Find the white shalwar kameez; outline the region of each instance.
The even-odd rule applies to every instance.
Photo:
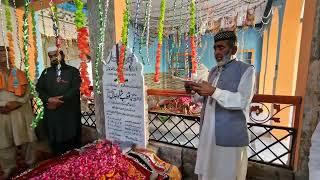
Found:
[[[197,153],[197,158],[195,172],[198,176],[199,180],[245,180],[247,171],[247,146],[243,147],[224,147],[216,145],[215,132],[215,109],[216,103],[227,109],[239,110],[241,109],[245,115],[247,120],[249,119],[249,109],[250,103],[255,91],[255,77],[254,68],[250,67],[245,72],[241,78],[238,88],[238,92],[235,93],[217,88],[212,96],[213,101],[208,99],[205,111],[203,123],[200,136],[200,140]],[[218,73],[216,77],[213,81],[213,86],[216,86],[220,75],[221,69],[218,69]]]

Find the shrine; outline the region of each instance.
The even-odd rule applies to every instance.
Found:
[[[214,179],[225,178],[248,179],[314,180],[320,171],[316,166],[319,158],[316,152],[318,147],[315,130],[319,121],[320,55],[319,50],[320,0],[132,0],[1,0],[0,8],[0,179],[174,179]]]

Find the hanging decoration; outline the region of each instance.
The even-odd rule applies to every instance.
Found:
[[[10,6],[9,5],[9,0],[4,0],[5,9],[6,23],[6,27],[8,31],[12,32],[13,30],[11,18]]]
[[[146,6],[144,14],[144,24],[142,32],[140,36],[139,50],[139,54],[141,55],[142,59],[143,66],[145,63],[144,58],[145,56],[147,60],[147,64],[150,65],[150,54],[149,50],[150,30],[150,19],[152,4],[152,0],[148,0],[146,4]],[[146,49],[146,55],[144,56],[142,56],[141,53],[142,49],[142,44],[145,43]],[[145,41],[144,43],[144,39],[145,37]]]
[[[4,1],[5,8],[6,26],[7,32],[6,32],[8,43],[8,44],[10,51],[8,51],[8,60],[10,64],[9,63],[9,67],[10,65],[14,66],[15,62],[14,61],[15,56],[14,53],[14,42],[12,34],[13,33],[13,29],[11,19],[11,14],[10,10],[9,1],[7,0]]]
[[[11,19],[11,14],[10,9],[9,2],[10,1],[6,0],[4,2],[5,7],[6,25],[7,33],[7,37],[9,48],[10,49],[7,53],[8,57],[6,58],[8,59],[7,63],[10,62],[7,65],[10,70],[11,68],[11,73],[13,77],[13,87],[16,88],[18,87],[19,83],[19,81],[17,75],[17,70],[15,66],[15,61],[14,46],[13,42],[14,42],[12,34],[13,30]]]
[[[13,41],[12,32],[9,32],[8,30],[7,34],[7,38],[9,46],[9,50],[10,49],[8,52],[9,66],[11,70],[11,72],[13,76],[13,85],[16,89],[17,86],[18,88],[19,82],[17,75],[17,70],[15,66],[15,62],[14,47]]]
[[[22,50],[20,44],[20,40],[19,33],[16,33],[16,40],[18,47],[19,51],[19,55],[18,53],[19,57],[16,59],[20,60],[20,69],[21,71],[23,61],[22,54]],[[16,23],[17,24],[18,24],[18,20],[16,10],[17,6],[16,8],[16,4],[15,0],[12,0],[13,3],[14,15]],[[15,26],[16,28],[16,32],[19,32],[19,26]]]
[[[31,6],[31,10],[32,22],[32,31],[34,43],[35,48],[37,43],[36,24],[36,20],[35,11],[33,7],[34,6]],[[38,54],[37,52],[39,51],[34,51],[34,55],[35,67],[35,79],[38,79],[39,75],[39,65],[38,58]]]
[[[33,83],[31,79],[30,69],[29,58],[29,53],[28,49],[29,45],[29,39],[28,26],[29,28],[28,22],[28,18],[30,6],[30,0],[24,0],[24,8],[25,10],[23,18],[23,50],[25,59],[24,63],[25,67],[25,71],[29,85],[31,92],[35,100],[36,105],[39,111],[36,112],[36,116],[33,120],[31,125],[33,128],[37,127],[37,126],[39,122],[43,117],[44,113],[44,109],[43,104],[37,93],[35,89],[35,85]]]
[[[156,57],[155,73],[154,82],[160,82],[160,71],[161,59],[162,43],[163,39],[164,23],[165,14],[166,4],[166,0],[161,0],[160,9],[160,13],[158,29],[158,43]]]
[[[59,29],[59,24],[58,13],[58,9],[56,5],[56,4],[53,3],[53,0],[50,0],[49,4],[50,6],[51,14],[51,18],[53,22],[53,28],[56,40],[56,47],[57,47],[59,51],[61,47],[61,37],[58,35],[60,34]]]
[[[46,31],[44,19],[44,14],[43,7],[44,9],[43,2],[44,1],[40,0],[40,5],[41,9],[40,11],[42,22],[43,34],[46,34]],[[48,70],[47,69],[48,56],[45,56],[45,64],[44,62],[45,66],[45,70]],[[44,38],[42,45],[43,48],[47,47],[46,46],[47,38]],[[44,48],[43,50],[45,50]],[[46,72],[48,71],[44,71]]]
[[[234,16],[230,16],[224,17],[224,21],[223,30],[228,31],[235,31],[237,27],[237,25],[238,13]]]
[[[53,24],[53,29],[55,37],[56,42],[57,52],[59,52],[60,52],[61,44],[61,37],[59,35],[60,31],[59,33],[58,14],[58,10],[56,4],[53,3],[53,0],[50,0],[49,5],[50,5],[51,15],[50,14]],[[59,82],[61,81],[61,67],[60,58],[59,59],[56,71],[56,81]],[[60,54],[61,53],[58,53],[58,56],[61,57]]]
[[[190,24],[190,37],[191,55],[192,71],[192,74],[196,74],[197,69],[196,54],[197,50],[196,45],[196,41],[195,43],[196,37],[195,38],[196,32],[196,9],[195,0],[191,0],[190,7],[190,17],[191,15]]]
[[[213,33],[215,33],[215,34],[219,32],[221,28],[222,18],[217,19],[219,20],[213,21]]]
[[[5,28],[2,28],[2,39],[4,43],[6,55],[6,61],[7,67],[9,70],[9,61],[8,52],[6,47],[5,38]],[[4,21],[2,17],[3,17],[2,13],[3,14],[2,4],[0,0],[0,15],[1,27],[4,27],[4,22],[2,21]]]
[[[170,41],[169,48],[169,69],[172,69],[173,67],[173,62],[175,58],[174,55],[175,43],[176,45],[175,39],[176,41],[174,34],[175,36],[175,32],[179,29],[175,28],[174,28],[172,29],[172,33],[173,34],[169,35],[169,40],[168,44]],[[176,10],[177,0],[174,0],[173,7],[173,15],[175,18],[176,14]]]
[[[140,8],[141,0],[137,0],[135,10],[136,8],[134,23],[134,33],[133,37],[134,35],[133,40],[133,55],[135,52],[135,44],[138,33],[138,15],[140,12]]]
[[[98,0],[99,21],[99,35],[98,46],[96,52],[96,57],[94,63],[95,82],[94,84],[95,88],[95,93],[97,94],[101,94],[101,78],[99,70],[99,67],[102,61],[103,55],[104,38],[103,38],[105,35],[105,25],[103,15],[104,15],[103,8],[103,2],[100,0]]]
[[[85,27],[85,15],[82,11],[84,7],[84,2],[83,4],[82,0],[74,0],[75,6],[76,6],[75,19],[75,24],[77,28],[78,29],[84,27]]]
[[[179,17],[180,17],[178,30],[177,31],[177,36],[178,48],[178,52],[180,51],[182,40],[182,24],[183,26],[182,14],[183,10],[181,8],[180,10]],[[182,8],[184,3],[183,0],[181,0],[180,7]]]
[[[188,64],[191,58],[191,53],[189,53],[189,39],[192,39],[190,38],[189,38],[189,34],[186,32],[183,33],[183,34],[185,46],[184,51],[184,62],[188,62]],[[184,67],[188,69],[188,73],[187,75],[190,79],[192,75],[192,70],[191,68],[190,70],[188,65],[187,67]]]
[[[139,47],[139,51],[138,51],[140,56],[142,60],[142,64],[145,65],[144,55],[143,57],[142,52],[142,44],[146,43],[144,41],[147,24],[147,16],[148,8],[148,4],[150,0],[148,1],[147,2],[145,7],[144,16],[144,22],[143,20],[144,24],[143,22],[142,33],[140,34]]]
[[[129,20],[129,19],[128,0],[126,0],[126,8],[123,17],[123,24],[121,38],[121,45],[119,59],[118,67],[117,71],[118,75],[118,80],[120,84],[124,83],[125,82],[124,71],[124,64],[126,53],[125,55],[128,40],[128,36]]]
[[[80,0],[75,0],[76,9],[75,16],[75,22],[77,30],[78,38],[78,46],[80,53],[79,57],[82,60],[80,64],[80,76],[82,81],[80,89],[81,94],[85,96],[90,97],[92,92],[91,93],[90,87],[89,89],[91,83],[89,78],[88,69],[87,63],[90,52],[88,36],[89,36],[89,32],[87,27],[85,27],[85,15],[82,11],[84,7],[84,3]]]
[[[253,26],[254,28],[255,24],[255,8],[251,8],[253,9],[248,9],[246,13],[246,17],[244,23],[243,22],[244,26],[248,27],[251,26]]]
[[[65,57],[66,55],[66,57],[64,58],[69,59],[69,44],[67,39],[64,39],[66,51]],[[65,24],[67,23],[63,22],[62,24],[62,28],[64,36],[65,37],[67,37],[66,29]]]
[[[176,39],[174,35],[175,33],[178,29],[177,27],[173,27],[173,32],[172,33],[173,37],[172,41],[173,39],[173,47],[174,47],[176,43]],[[176,17],[176,12],[177,0],[174,0],[173,7],[173,16]]]

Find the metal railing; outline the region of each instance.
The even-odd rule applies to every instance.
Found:
[[[293,169],[298,150],[297,144],[298,138],[298,131],[299,117],[301,105],[301,97],[289,96],[255,95],[252,101],[250,112],[250,121],[247,125],[250,136],[250,143],[248,149],[249,154],[248,159],[255,162],[284,168]],[[184,147],[196,149],[199,143],[200,119],[198,115],[190,115],[173,113],[153,110],[149,110],[148,114],[149,120],[149,138],[152,140]],[[81,117],[83,125],[95,128],[96,125],[94,105],[92,102],[88,104],[88,109],[82,112],[82,116]],[[188,95],[181,91],[148,91],[148,95],[155,96],[185,96]],[[282,121],[288,121],[287,126],[283,126]],[[280,113],[285,111],[284,116]]]
[[[94,105],[93,100],[90,100],[87,105],[85,109],[84,107],[81,111],[81,119],[82,125],[88,126],[89,127],[96,128],[95,112],[95,108]],[[35,101],[33,100],[35,99],[31,99],[31,104],[33,108],[33,112],[35,113],[39,111],[39,109],[38,109]]]
[[[178,115],[174,114],[164,113],[150,111],[148,112],[149,120],[149,127],[150,139],[180,146],[188,147],[193,148],[198,148],[199,138],[200,118],[195,116]]]
[[[289,96],[259,95],[255,95],[252,101],[250,112],[250,122],[247,123],[248,130],[250,137],[250,143],[248,147],[248,160],[264,164],[291,169],[294,167],[297,150],[298,128],[300,108],[301,108],[301,97]],[[199,131],[200,127],[199,116],[195,115],[184,115],[172,113],[173,112],[165,113],[162,109],[158,111],[153,109],[151,112],[149,109],[149,127],[150,139],[153,140],[180,146],[192,148],[197,148],[199,141]],[[149,90],[147,95],[154,96],[176,97],[189,96],[181,91],[153,90]],[[165,107],[167,106],[159,105],[159,107]],[[175,102],[172,100],[168,102]]]

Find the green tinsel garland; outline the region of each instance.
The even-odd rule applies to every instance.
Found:
[[[5,9],[6,23],[6,27],[8,31],[13,32],[12,22],[11,17],[10,7],[9,4],[9,0],[4,0]]]
[[[85,15],[82,10],[84,6],[84,2],[83,4],[82,0],[74,0],[74,2],[76,6],[75,18],[75,22],[77,29],[79,29],[85,26]]]
[[[28,26],[28,19],[30,3],[30,0],[24,0],[24,4],[25,12],[23,18],[23,50],[25,58],[24,63],[25,66],[25,70],[27,78],[31,92],[35,100],[37,107],[39,111],[37,113],[36,111],[36,116],[33,120],[31,126],[31,127],[35,128],[43,117],[44,113],[44,109],[43,104],[41,100],[38,96],[38,94],[36,90],[35,91],[35,86],[32,81],[30,73],[29,56],[28,48],[29,42],[28,44],[29,39]]]
[[[193,36],[195,35],[196,29],[196,11],[195,13],[196,9],[195,0],[191,0],[190,9],[190,17],[191,15],[190,24],[190,35]]]

